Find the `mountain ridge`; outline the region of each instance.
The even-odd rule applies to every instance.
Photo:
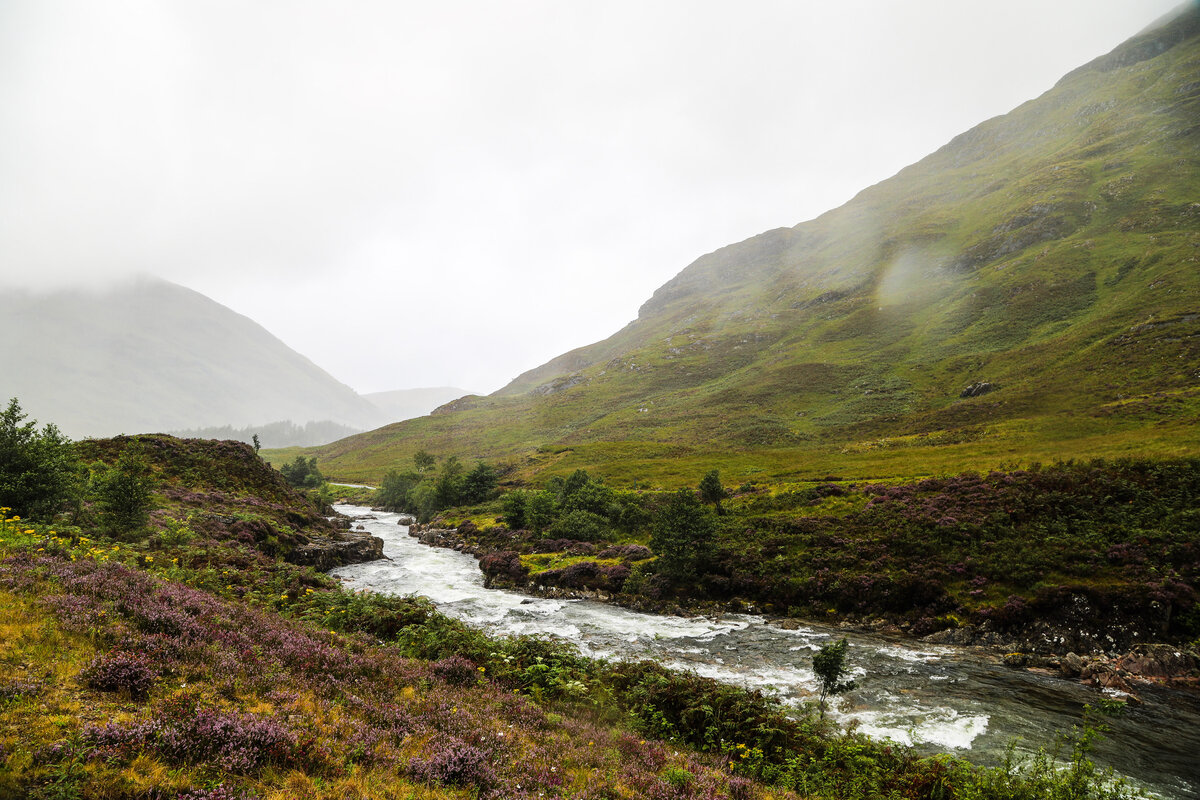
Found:
[[[885,181],[865,188],[846,204],[796,226],[771,230],[702,256],[657,290],[628,325],[603,341],[568,352],[520,376],[495,395],[457,404],[455,412],[371,432],[316,452],[337,468],[376,473],[417,449],[524,460],[528,475],[580,465],[625,470],[669,470],[647,453],[681,453],[727,461],[776,463],[813,456],[834,468],[852,454],[885,449],[905,470],[1043,456],[1169,451],[1197,437],[1183,422],[1200,407],[1200,330],[1193,314],[1200,306],[1195,263],[1200,242],[1200,47],[1200,6],[1192,3],[1167,25],[1137,36],[1070,73],[1039,97],[973,127]],[[980,396],[960,397],[964,389],[981,382],[1000,389]],[[571,450],[555,460],[544,453]]]

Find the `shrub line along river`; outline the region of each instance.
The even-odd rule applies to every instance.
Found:
[[[796,704],[812,697],[816,686],[810,656],[824,644],[845,635],[851,642],[847,659],[860,686],[833,701],[831,717],[870,735],[964,755],[982,763],[994,763],[1016,736],[1019,750],[1052,749],[1057,736],[1081,721],[1084,706],[1105,696],[1095,690],[1057,677],[1008,668],[972,650],[856,633],[807,622],[796,630],[782,629],[757,616],[735,614],[689,618],[652,615],[589,600],[557,600],[486,588],[474,556],[421,544],[397,523],[398,515],[341,504],[335,508],[384,541],[386,559],[333,569],[348,588],[392,594],[427,596],[444,613],[497,635],[531,634],[568,640],[587,656],[616,659],[649,659],[737,685],[773,691],[786,703]],[[1133,778],[1141,787],[1165,798],[1200,798],[1200,698],[1175,690],[1148,688],[1112,724],[1113,732],[1096,747],[1095,760]]]

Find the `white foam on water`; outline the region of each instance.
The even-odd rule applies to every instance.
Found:
[[[877,654],[910,662],[930,663],[938,661],[950,651],[942,649],[936,650],[919,650],[897,645],[890,645],[876,649]]]
[[[844,725],[853,724],[857,730],[873,738],[886,738],[905,745],[925,743],[948,749],[969,749],[976,738],[987,732],[990,717],[986,713],[969,714],[945,707],[918,707],[895,695],[889,695],[877,710],[842,710],[843,703],[831,707],[831,715]]]

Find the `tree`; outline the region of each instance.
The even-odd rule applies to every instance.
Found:
[[[387,472],[374,496],[374,503],[390,510],[401,511],[409,511],[411,507],[411,492],[422,479],[419,475],[411,472],[403,473],[394,470]]]
[[[504,494],[501,499],[504,521],[513,530],[523,529],[526,525],[526,505],[528,493],[523,490],[514,490]]]
[[[252,443],[254,450],[256,454],[260,451],[261,445],[259,437],[257,433],[252,435]]]
[[[463,467],[457,456],[451,456],[444,460],[442,467],[434,483],[434,493],[437,510],[443,509],[458,505],[461,501],[463,486]]]
[[[51,423],[38,432],[35,420],[23,423],[25,416],[15,396],[0,415],[0,505],[9,508],[17,515],[41,519],[50,519],[76,496],[80,485],[78,460],[71,442]]]
[[[436,457],[422,449],[417,451],[413,457],[413,462],[418,473],[424,473],[432,469],[436,463]]]
[[[554,520],[557,515],[555,496],[551,491],[542,490],[529,492],[526,498],[524,513],[525,523],[528,528],[537,532],[544,531]]]
[[[319,488],[324,482],[324,477],[319,471],[315,456],[308,459],[298,455],[294,461],[281,467],[279,471],[288,483],[297,488]]]
[[[840,641],[823,646],[813,657],[813,668],[820,685],[819,707],[822,719],[825,714],[827,697],[837,695],[853,689],[857,683],[853,680],[841,681],[846,674],[845,658],[848,645],[848,640],[844,636]]]
[[[706,504],[714,504],[717,514],[725,514],[720,502],[729,496],[728,491],[722,486],[717,469],[713,469],[704,475],[699,484],[698,488],[701,501]]]
[[[701,505],[694,492],[688,489],[681,489],[671,496],[666,506],[659,511],[652,524],[651,547],[658,556],[656,563],[657,571],[675,581],[693,580],[699,576],[711,558],[711,546],[716,527],[712,513]]]
[[[101,526],[110,533],[118,534],[138,531],[148,523],[153,504],[153,492],[157,483],[139,445],[130,442],[122,451],[116,462],[101,473],[97,481],[96,492],[101,512]]]
[[[472,470],[465,475],[462,484],[462,502],[469,504],[477,504],[490,499],[498,482],[498,474],[493,467],[481,461],[477,461]]]

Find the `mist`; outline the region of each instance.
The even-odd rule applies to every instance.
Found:
[[[1174,2],[957,4],[941,2],[835,4],[682,2],[585,4],[452,2],[436,4],[285,2],[38,2],[5,2],[0,13],[0,285],[43,288],[100,284],[136,272],[179,282],[247,315],[360,393],[439,384],[486,392],[559,353],[607,336],[629,321],[654,290],[701,254],[757,233],[814,217],[940,146],[952,136],[1047,89],[1065,72],[1108,50],[1173,7]]]

